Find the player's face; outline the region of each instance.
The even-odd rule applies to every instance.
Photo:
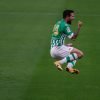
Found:
[[[65,19],[68,24],[71,24],[72,20],[76,19],[75,18],[75,14],[73,13],[71,13],[70,16],[67,16],[66,19]]]
[[[75,15],[76,14],[72,13],[70,15],[70,21],[74,20],[75,19]]]

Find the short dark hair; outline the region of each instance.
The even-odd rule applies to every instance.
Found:
[[[68,15],[69,17],[71,13],[75,13],[74,12],[73,10],[64,10],[63,12],[63,16],[64,20]]]

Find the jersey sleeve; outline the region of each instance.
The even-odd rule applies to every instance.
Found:
[[[68,36],[67,37],[71,39],[74,35],[74,34],[70,28],[71,27],[66,25],[64,29],[64,33]]]

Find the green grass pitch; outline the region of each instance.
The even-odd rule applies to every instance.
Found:
[[[100,16],[100,0],[0,0],[0,100],[100,100],[100,54]],[[53,64],[53,61],[49,54],[50,44],[50,39],[52,28],[56,21],[60,20],[62,15],[62,11],[67,8],[72,9],[76,11],[76,18],[71,28],[75,31],[78,20],[82,20],[84,24],[77,40],[73,41],[75,47],[81,49],[84,53],[84,58],[77,63],[76,66],[80,71],[80,75],[71,75],[65,71],[61,72],[58,71]]]

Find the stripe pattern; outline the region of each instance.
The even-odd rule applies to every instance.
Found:
[[[65,40],[66,36],[65,34],[62,34],[60,38],[52,37],[51,42],[51,48],[53,48],[55,46],[59,46],[63,45]]]

